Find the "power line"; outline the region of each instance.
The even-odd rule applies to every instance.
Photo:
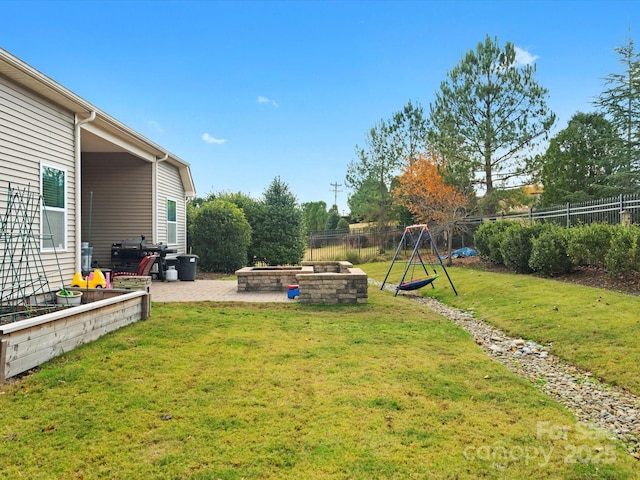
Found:
[[[342,186],[342,184],[338,184],[337,181],[334,183],[329,184],[333,187],[332,191],[334,192],[334,205],[338,206],[337,205],[337,194],[340,192],[342,192],[342,190],[337,190],[339,189],[337,188]]]

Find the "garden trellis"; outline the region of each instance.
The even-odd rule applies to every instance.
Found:
[[[28,187],[21,189],[9,185],[7,193],[6,209],[0,220],[0,241],[3,251],[0,267],[0,324],[14,321],[18,318],[28,318],[55,310],[55,306],[47,302],[53,295],[40,253],[40,237],[36,235],[37,221],[40,217],[42,197]],[[43,222],[47,222],[47,217],[43,214]],[[44,227],[41,222],[40,229]]]

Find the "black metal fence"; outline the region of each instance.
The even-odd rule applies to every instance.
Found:
[[[356,263],[364,262],[383,255],[392,254],[396,251],[404,233],[405,226],[398,226],[394,227],[353,229],[349,230],[314,232],[307,236],[307,246],[304,260],[346,260]],[[478,225],[465,226],[465,233],[454,235],[453,242],[454,249],[473,245],[473,233]],[[444,250],[446,242],[444,236],[433,234],[438,250]],[[410,253],[413,246],[407,245],[403,247]]]
[[[523,212],[502,215],[481,217],[469,217],[464,221],[461,232],[454,234],[452,248],[473,247],[473,236],[477,228],[483,223],[490,221],[521,219],[531,222],[553,222],[567,227],[583,224],[599,223],[618,224],[640,224],[640,194],[629,194],[600,200],[533,209]],[[374,227],[361,229],[313,232],[307,236],[307,247],[304,260],[348,260],[354,263],[359,263],[396,250],[404,232],[404,226],[381,228]],[[444,251],[446,241],[442,235],[434,235],[438,249]]]
[[[374,257],[391,249],[395,251],[404,231],[404,227],[398,226],[385,228],[367,228],[359,229],[313,232],[307,236],[307,247],[304,260],[337,260],[362,261]]]
[[[466,219],[466,223],[473,224],[480,224],[487,221],[493,221],[505,219],[526,219],[532,222],[554,222],[568,227],[583,224],[599,223],[616,224],[640,224],[640,194],[627,194],[593,201],[583,202],[543,208],[529,209],[530,211],[489,217],[470,217]]]

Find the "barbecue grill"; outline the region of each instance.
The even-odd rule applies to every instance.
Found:
[[[142,259],[148,255],[154,254],[158,256],[157,263],[158,267],[157,278],[160,280],[164,280],[167,267],[166,254],[178,253],[176,249],[170,249],[165,245],[161,243],[155,244],[147,242],[143,234],[139,240],[131,239],[127,239],[117,243],[113,243],[111,249],[111,259],[112,269],[120,271],[136,272]]]

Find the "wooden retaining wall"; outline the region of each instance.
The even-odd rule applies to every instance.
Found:
[[[90,297],[102,297],[99,300],[32,318],[0,326],[0,384],[9,378],[24,372],[83,344],[91,342],[107,333],[150,316],[150,294],[144,290],[137,291],[121,290],[104,290],[93,293],[82,290]]]

